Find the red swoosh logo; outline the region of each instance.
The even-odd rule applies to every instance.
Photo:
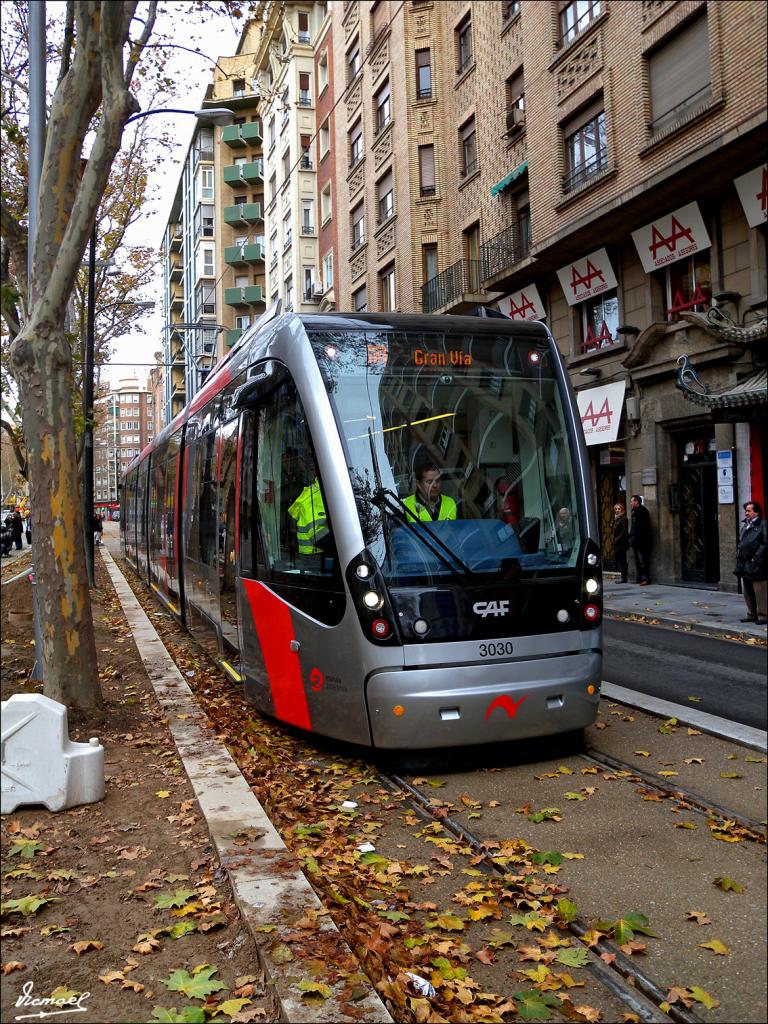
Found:
[[[486,713],[486,720],[488,720],[495,708],[499,707],[505,710],[509,718],[514,718],[520,706],[529,695],[524,695],[516,702],[506,695],[501,695],[494,700],[489,707]]]

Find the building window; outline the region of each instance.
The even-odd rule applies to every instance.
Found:
[[[304,107],[308,107],[312,105],[310,87],[310,73],[299,73],[299,106]]]
[[[300,135],[300,149],[301,153],[300,160],[300,167],[304,170],[312,170],[311,147],[311,135]]]
[[[216,313],[215,298],[215,284],[202,282],[197,286],[196,293],[196,315],[212,315]]]
[[[530,211],[529,194],[526,190],[517,194],[515,198],[515,219],[518,231],[518,239],[521,256],[529,252],[532,244],[532,229]]]
[[[329,121],[327,118],[320,128],[320,155],[321,159],[327,155],[330,149],[330,132]]]
[[[461,75],[468,69],[473,60],[473,46],[471,17],[468,15],[460,24],[455,31],[456,48],[457,56],[457,74]]]
[[[422,246],[422,275],[423,283],[427,283],[433,279],[438,275],[438,248],[436,244],[427,244]]]
[[[286,310],[291,311],[293,308],[293,279],[291,274],[285,281],[285,294]]]
[[[324,288],[327,290],[333,286],[333,253],[329,252],[325,257],[323,263],[323,278]]]
[[[328,85],[329,81],[329,75],[328,54],[327,50],[324,50],[320,57],[318,65],[318,76],[319,92],[322,93]]]
[[[520,0],[505,0],[502,4],[502,18],[504,23],[508,22],[518,14],[520,13]]]
[[[233,97],[244,97],[246,94],[246,84],[244,79],[235,79],[233,82]]]
[[[673,322],[678,321],[680,312],[703,312],[708,309],[711,302],[712,290],[711,258],[709,249],[678,261],[661,270],[654,273],[654,278],[660,282],[664,290],[664,306],[666,319]]]
[[[283,220],[283,245],[284,249],[290,246],[292,242],[291,219],[291,212],[289,211],[285,216]]]
[[[378,223],[382,223],[390,218],[394,212],[394,203],[393,180],[392,171],[390,170],[381,178],[377,184],[377,195]]]
[[[601,14],[601,0],[559,0],[559,22],[560,36],[559,45],[563,46],[567,45],[586,29],[591,22]]]
[[[649,56],[648,62],[651,108],[651,132],[656,133],[678,121],[690,111],[710,98],[711,90],[709,55],[709,42],[706,12],[686,26],[671,39]]]
[[[321,211],[322,223],[325,224],[332,217],[332,196],[330,182],[323,189],[321,193]]]
[[[581,303],[582,337],[581,351],[585,354],[613,346],[618,340],[617,329],[619,325],[619,305],[617,291],[614,289]]]
[[[383,130],[391,122],[391,102],[389,81],[386,81],[383,85],[377,92],[375,96],[375,121],[377,134]]]
[[[566,172],[563,185],[566,192],[576,187],[608,167],[608,160],[606,122],[602,98],[600,98],[564,127]]]
[[[506,133],[511,134],[525,127],[525,107],[524,76],[522,68],[505,82],[506,100]]]
[[[196,138],[195,147],[195,163],[199,159],[213,162],[214,158],[214,138],[212,129],[201,129]]]
[[[282,160],[283,180],[284,182],[289,180],[291,171],[290,154],[290,150],[288,149],[283,153]]]
[[[300,11],[298,14],[298,42],[306,44],[310,42],[310,34],[309,17],[308,13],[304,11]]]
[[[420,194],[423,196],[430,196],[434,195],[436,190],[435,179],[435,172],[434,149],[434,145],[418,146]]]
[[[246,315],[239,315],[235,317],[235,328],[241,330],[245,330],[250,324],[250,316]]]
[[[416,91],[418,99],[423,99],[430,98],[432,94],[431,61],[431,52],[428,48],[415,51],[416,79]]]
[[[275,121],[275,117],[276,116],[272,115],[269,120],[268,125],[268,145],[270,150],[274,148],[276,138]]]
[[[315,273],[315,267],[303,267],[303,279],[304,301],[308,302],[313,300],[315,289],[314,281]]]
[[[207,276],[210,277],[215,276],[214,265],[214,249],[206,247],[203,250],[203,276]]]
[[[351,214],[351,238],[353,251],[360,247],[365,241],[365,216],[363,203],[359,203],[354,209]]]
[[[235,287],[241,288],[249,286],[249,278],[247,274],[239,274],[235,276]]]
[[[363,131],[361,121],[358,121],[353,127],[349,133],[350,155],[350,168],[354,167],[363,158]]]
[[[397,309],[395,279],[395,268],[394,263],[380,271],[378,276],[379,280],[380,308],[383,311],[393,311]]]
[[[376,46],[377,42],[383,35],[389,25],[388,16],[388,4],[382,0],[382,2],[376,2],[371,5],[370,12],[370,49]]]
[[[459,132],[461,156],[460,163],[460,173],[462,177],[467,177],[477,172],[478,166],[476,144],[476,128],[474,114],[462,127]]]
[[[348,84],[354,82],[360,73],[362,65],[361,62],[361,55],[359,41],[356,40],[347,55],[347,76]]]
[[[367,286],[363,286],[352,293],[352,298],[353,310],[356,312],[367,312]]]
[[[305,235],[312,235],[315,233],[314,222],[314,204],[313,200],[301,200],[301,233]]]
[[[214,168],[204,167],[201,172],[201,198],[210,200],[214,198]]]
[[[475,224],[464,233],[464,250],[467,263],[467,276],[465,284],[469,292],[479,292],[480,282],[480,232],[479,225]]]

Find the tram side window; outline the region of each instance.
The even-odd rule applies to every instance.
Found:
[[[259,409],[257,428],[256,489],[260,519],[262,552],[266,567],[274,572],[326,577],[338,572],[336,552],[304,411],[294,386],[288,382],[276,390]]]
[[[197,498],[190,536],[190,556],[195,560],[212,567],[215,563],[218,531],[216,508],[217,492],[215,449],[216,431],[211,429],[200,435],[196,440],[194,446],[193,481],[193,493]]]

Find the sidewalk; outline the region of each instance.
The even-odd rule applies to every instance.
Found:
[[[721,636],[725,634],[730,638],[767,640],[766,625],[740,622],[747,615],[743,597],[738,594],[680,586],[653,584],[646,586],[617,583],[607,576],[604,582],[604,618],[631,619],[638,615],[651,624],[680,629],[701,634]]]

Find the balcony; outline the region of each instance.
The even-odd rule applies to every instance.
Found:
[[[226,333],[226,344],[230,349],[236,345],[243,333],[243,329],[228,329]]]
[[[183,293],[179,291],[172,291],[170,298],[170,308],[174,311],[183,311],[184,301]]]
[[[303,301],[306,303],[315,303],[320,302],[324,293],[323,285],[316,283],[309,288],[304,290]]]
[[[170,248],[172,252],[181,252],[183,241],[183,236],[181,226],[177,225],[173,229],[170,239]]]
[[[179,283],[183,280],[183,268],[181,262],[172,262],[170,265],[169,277],[172,282]]]
[[[264,302],[263,291],[261,285],[248,285],[250,286],[229,288],[225,289],[225,302],[229,305],[240,307],[250,305],[260,304]]]
[[[527,256],[530,249],[530,237],[522,235],[517,224],[513,224],[503,230],[481,245],[480,250],[480,276],[482,281],[488,281],[509,270]]]
[[[450,309],[451,312],[460,313],[488,300],[491,296],[483,293],[480,286],[481,274],[481,260],[461,259],[421,287],[423,313],[432,313],[438,310]]]
[[[222,141],[232,148],[241,148],[250,145],[254,145],[261,142],[261,125],[257,122],[245,123],[247,124],[231,125],[225,126],[222,131]]]
[[[224,220],[226,224],[238,226],[245,224],[254,224],[263,220],[262,207],[260,203],[244,203],[233,206],[228,206],[224,207]]]
[[[313,170],[313,163],[311,157],[306,155],[302,155],[300,159],[300,169],[305,170]]]
[[[315,236],[315,228],[313,224],[306,222],[302,222],[300,226],[300,231],[301,235],[306,236]]]
[[[226,263],[233,266],[241,266],[248,265],[264,261],[264,247],[260,244],[246,244],[246,245],[227,246],[224,251],[224,258]]]
[[[600,148],[586,160],[574,166],[563,177],[563,191],[566,193],[576,188],[608,168],[608,153],[607,148]]]
[[[226,184],[233,188],[241,188],[244,184],[252,186],[263,183],[263,166],[262,161],[254,161],[250,163],[229,165],[225,167],[223,173],[223,179]]]

